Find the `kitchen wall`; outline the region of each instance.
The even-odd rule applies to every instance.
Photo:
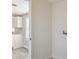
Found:
[[[67,37],[66,36],[68,35],[63,35],[63,32],[61,31],[65,30],[66,32],[67,28],[67,17],[66,12],[67,14],[66,10],[67,8],[66,4],[66,0],[62,0],[55,3],[52,3],[52,55],[54,58],[55,59],[67,59],[67,54],[66,56],[67,52]]]
[[[48,0],[32,0],[32,59],[49,59],[52,53],[52,35],[51,37],[52,33],[51,30],[52,32],[51,28],[52,30],[52,18],[51,20],[52,16],[52,12],[51,14],[52,10],[52,7],[50,6],[52,6],[49,2]]]

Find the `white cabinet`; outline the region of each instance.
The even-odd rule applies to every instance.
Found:
[[[30,9],[30,1],[28,0],[13,0],[12,5],[12,46],[13,50],[12,51],[16,53],[12,53],[13,55],[13,59],[17,59],[21,57],[22,56],[22,59],[31,59],[31,43],[30,36],[31,32],[30,34],[31,30],[30,32],[30,26],[31,22],[29,21],[31,20],[30,16],[31,18],[30,13],[31,13],[29,9]],[[23,55],[19,55],[17,54],[19,53],[23,54],[27,54],[27,57],[23,57]],[[26,50],[28,52],[25,53],[22,51]],[[18,52],[18,51],[19,51],[20,52]]]

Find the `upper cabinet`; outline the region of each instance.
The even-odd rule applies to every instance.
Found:
[[[28,14],[29,12],[29,0],[12,0],[12,14],[15,15],[19,15]]]

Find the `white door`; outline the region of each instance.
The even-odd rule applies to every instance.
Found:
[[[53,57],[56,59],[67,59],[67,54],[66,56],[67,52],[67,35],[62,33],[64,32],[62,31],[67,31],[67,21],[66,17],[67,19],[66,15],[67,11],[66,13],[66,1],[59,1],[61,2],[56,2],[58,3],[53,4],[53,9],[52,7],[53,11],[52,15],[53,13],[52,17],[53,15],[52,23],[52,36],[53,44],[52,42],[53,48],[52,46],[53,52]]]

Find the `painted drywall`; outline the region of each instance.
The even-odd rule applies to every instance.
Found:
[[[52,27],[51,28],[52,25],[52,20],[51,19],[52,17],[51,13],[52,15],[51,10],[52,12],[51,8],[52,8],[49,2],[47,1],[49,0],[32,0],[32,59],[47,59],[51,56],[52,52],[52,47],[51,49],[52,45],[52,38],[51,34],[53,33],[51,33],[52,29],[51,31]]]
[[[66,8],[66,0],[62,0],[64,1],[60,1],[56,3],[52,4],[52,56],[56,59],[67,59],[67,54],[66,56],[67,52],[67,39],[65,34],[64,36],[62,31],[65,30],[66,32],[67,26],[67,18],[66,20],[67,17],[66,12],[67,14],[66,10],[67,6]]]

